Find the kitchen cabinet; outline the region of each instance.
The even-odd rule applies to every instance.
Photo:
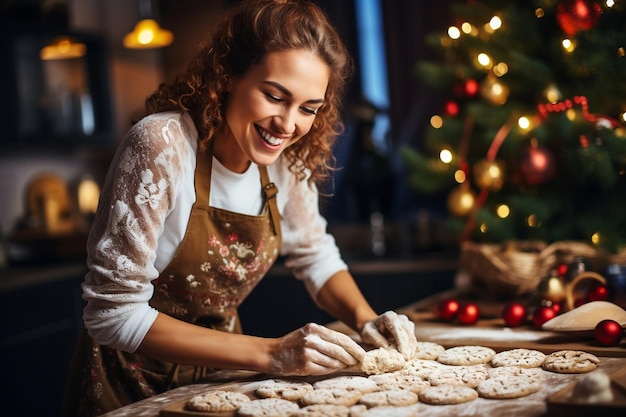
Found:
[[[0,30],[0,46],[3,52],[3,58],[0,62],[0,75],[4,86],[0,91],[0,124],[4,128],[0,136],[0,149],[26,149],[35,145],[39,148],[64,151],[74,148],[111,146],[113,139],[112,111],[108,70],[104,39],[96,34],[77,32],[59,28],[43,28],[25,25],[5,25]],[[84,55],[67,59],[42,60],[41,51],[46,46],[68,40],[84,48]]]
[[[54,265],[43,267],[17,267],[0,271],[0,368],[2,372],[2,387],[0,391],[0,408],[4,417],[25,416],[52,417],[60,416],[66,375],[78,335],[82,328],[82,300],[80,296],[80,284],[84,276],[83,265]]]

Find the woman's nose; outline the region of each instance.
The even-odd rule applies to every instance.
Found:
[[[295,133],[296,127],[297,113],[298,109],[284,108],[282,112],[275,117],[274,118],[274,123],[276,128],[282,133],[287,134],[291,134]]]

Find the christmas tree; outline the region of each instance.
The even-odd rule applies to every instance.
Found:
[[[430,86],[441,90],[448,97],[441,109],[436,109],[421,145],[402,149],[411,186],[420,193],[446,192],[450,223],[462,239],[478,242],[502,242],[507,240],[580,241],[614,252],[626,243],[626,0],[603,1],[583,0],[469,0],[451,4],[451,14],[454,20],[446,31],[429,35],[426,42],[439,51],[441,59],[416,64],[416,75]]]

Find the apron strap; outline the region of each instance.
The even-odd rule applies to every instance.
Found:
[[[213,139],[209,143],[209,149],[204,150],[200,149],[199,144],[196,156],[196,167],[195,171],[194,182],[196,193],[196,203],[200,205],[200,207],[209,207],[210,185],[211,181],[210,181],[212,169]]]
[[[262,188],[265,198],[265,200],[269,207],[273,230],[280,242],[281,234],[280,216],[277,203],[276,194],[278,193],[278,189],[273,182],[269,182],[269,176],[267,172],[267,168],[264,166],[259,166],[259,171],[261,176]]]

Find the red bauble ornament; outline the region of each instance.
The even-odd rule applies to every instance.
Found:
[[[595,301],[604,301],[608,300],[609,296],[609,292],[606,286],[601,284],[597,284],[591,288],[587,294],[586,298],[588,302]]]
[[[447,321],[451,321],[455,319],[459,311],[460,305],[458,301],[454,299],[447,299],[440,302],[437,307],[436,311],[436,315],[439,319]]]
[[[557,5],[556,14],[557,22],[565,34],[569,36],[574,36],[578,31],[592,29],[597,24],[602,13],[602,6],[595,1],[589,0],[563,0]]]
[[[553,178],[556,171],[554,158],[550,150],[540,146],[535,143],[531,143],[531,145],[521,150],[516,159],[514,167],[514,178],[517,183],[524,185],[538,185],[547,181]]]
[[[468,97],[472,97],[476,95],[478,93],[479,89],[479,83],[474,79],[468,79],[465,83],[464,87],[464,91],[465,93]]]
[[[558,314],[553,308],[546,306],[541,306],[536,309],[533,313],[532,322],[535,327],[540,328],[544,323],[553,318]]]
[[[466,303],[461,305],[457,315],[457,320],[460,324],[469,325],[475,324],[479,318],[479,310],[477,305],[473,303]]]
[[[601,345],[608,346],[614,346],[618,345],[624,336],[624,330],[621,325],[617,322],[610,319],[606,319],[601,321],[595,326],[594,333],[595,338]]]
[[[510,327],[516,327],[521,325],[525,323],[526,319],[527,312],[525,306],[522,304],[517,302],[513,302],[508,304],[503,308],[502,313],[502,317],[506,325]]]
[[[446,116],[447,115],[453,117],[457,116],[459,112],[459,107],[458,103],[452,100],[446,102],[444,108]]]
[[[557,266],[557,273],[559,277],[564,278],[567,274],[568,270],[568,266],[566,263],[562,263]]]

